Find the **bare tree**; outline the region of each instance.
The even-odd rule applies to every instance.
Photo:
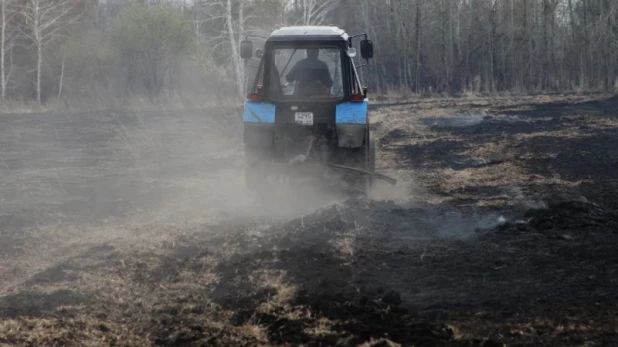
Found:
[[[340,0],[298,0],[295,2],[296,10],[300,12],[302,16],[295,24],[310,25],[320,25],[324,24],[332,10],[338,6]]]
[[[70,0],[27,0],[23,8],[20,13],[24,20],[26,26],[21,30],[24,35],[29,38],[35,49],[37,58],[36,65],[36,99],[39,104],[41,103],[41,77],[44,60],[44,48],[52,41],[62,35],[62,31],[66,29],[66,25],[77,18],[77,16],[71,17],[72,6]]]
[[[420,60],[421,56],[422,44],[422,0],[416,0],[415,13],[415,45],[416,49],[415,56],[415,78],[414,89],[417,94],[420,90],[419,82],[421,71],[421,65]]]
[[[201,3],[199,10],[202,14],[203,21],[214,29],[209,41],[212,46],[211,51],[215,52],[219,49],[224,48],[229,54],[229,68],[232,72],[235,85],[240,97],[245,93],[245,67],[244,62],[240,55],[239,48],[240,42],[244,36],[250,32],[246,30],[247,22],[253,17],[246,12],[245,1],[240,0],[206,0]]]
[[[9,27],[9,23],[17,13],[13,7],[14,3],[12,0],[2,0],[0,7],[0,31],[1,29],[0,38],[0,98],[4,101],[6,97],[6,90],[11,76],[12,68],[12,64],[10,64],[8,73],[6,67],[6,59],[7,55],[11,54],[15,41],[15,30]]]
[[[232,62],[235,73],[235,79],[240,95],[244,94],[245,76],[244,65],[240,54],[238,45],[244,32],[244,26],[246,18],[244,16],[244,2],[240,1],[238,5],[238,16],[235,22],[232,12],[232,0],[227,0],[225,6],[226,25],[232,52]]]
[[[531,92],[573,90],[589,91],[612,90],[618,87],[618,0],[256,0],[18,0],[0,0],[0,97],[8,97],[12,94],[35,95],[38,101],[45,97],[46,76],[52,73],[59,98],[84,93],[83,82],[88,82],[95,90],[102,85],[111,86],[118,81],[133,81],[128,76],[137,76],[156,91],[164,80],[203,83],[202,78],[215,85],[231,86],[236,94],[243,95],[247,72],[252,72],[238,54],[240,42],[249,34],[265,36],[278,27],[285,25],[336,25],[351,33],[368,33],[375,45],[376,57],[362,73],[366,74],[367,87],[382,90],[413,90],[419,93],[439,91],[456,94],[471,90],[481,93],[510,91]],[[138,2],[153,12],[163,7],[177,14],[174,21],[195,43],[197,50],[176,51],[166,47],[164,56],[171,56],[169,73],[161,74],[144,73],[146,58],[136,55],[135,32],[128,30],[136,26],[134,19],[128,19],[127,30],[109,31],[119,24],[120,14]],[[82,21],[70,45],[64,40],[54,39],[67,33],[63,31],[79,9],[88,6],[91,21]],[[164,34],[170,30],[154,25],[143,30],[144,41],[156,48],[177,39]],[[127,54],[120,59],[131,58],[118,64],[118,41],[120,37]],[[153,70],[164,71],[156,55],[151,55]],[[195,93],[196,84],[192,84],[180,93]],[[31,49],[10,49],[31,42]],[[99,67],[95,74],[106,78],[91,78],[93,66]],[[204,74],[195,74],[195,67],[204,67]],[[28,78],[23,74],[35,71],[37,77]],[[263,40],[251,38],[258,46]],[[156,51],[148,48],[143,54]],[[21,31],[16,40],[12,35]],[[214,77],[222,82],[211,82]]]
[[[58,92],[57,96],[59,99],[62,95],[63,87],[64,83],[65,69],[65,65],[67,49],[66,46],[63,48],[63,52],[61,64],[60,73],[58,85]]]

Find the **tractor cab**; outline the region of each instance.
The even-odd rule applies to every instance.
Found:
[[[358,69],[366,64],[356,65],[359,60],[353,39],[362,37],[359,43],[361,58],[368,62],[373,56],[373,46],[366,34],[350,36],[342,29],[332,26],[299,26],[279,28],[266,39],[263,49],[254,50],[253,41],[249,38],[242,40],[240,50],[243,59],[259,58],[259,62],[244,105],[244,139],[248,182],[260,175],[258,167],[276,168],[274,172],[289,172],[289,164],[306,164],[317,169],[308,171],[314,173],[337,168],[346,172],[344,180],[349,183],[353,181],[370,181],[374,177],[373,144],[370,137],[369,126],[367,89],[363,87]],[[359,176],[351,179],[355,172]],[[287,167],[277,166],[284,163]]]
[[[337,27],[302,26],[300,27],[285,27],[274,31],[266,41],[264,50],[258,49],[256,56],[261,58],[256,77],[249,91],[249,101],[270,101],[274,103],[297,102],[338,102],[347,99],[362,101],[365,97],[353,58],[358,54],[353,46],[353,38]],[[246,60],[253,57],[253,42],[247,38],[241,44],[241,57]],[[364,50],[363,58],[368,59],[372,57],[371,41],[365,39],[360,43]]]

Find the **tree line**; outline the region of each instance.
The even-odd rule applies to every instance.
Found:
[[[614,0],[394,0],[386,1],[360,0],[347,2],[354,14],[346,25],[360,31],[364,27],[373,37],[377,45],[377,58],[373,70],[374,83],[381,89],[396,88],[418,92],[436,92],[447,93],[512,91],[519,92],[533,92],[587,90],[606,91],[618,88],[617,72],[618,62],[618,1]]]
[[[81,100],[85,102],[143,97],[154,101],[163,98],[200,99],[243,94],[251,68],[240,58],[239,43],[247,35],[265,36],[278,27],[288,25],[337,25],[352,33],[366,32],[374,42],[375,58],[362,72],[369,87],[380,92],[397,91],[403,93],[446,94],[510,92],[531,93],[558,91],[609,91],[618,88],[618,0],[135,0],[2,0],[0,6],[0,99],[42,103],[54,100]]]

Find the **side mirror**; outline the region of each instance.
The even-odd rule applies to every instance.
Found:
[[[240,52],[241,58],[245,60],[249,59],[252,57],[253,49],[253,45],[252,41],[251,41],[247,39],[241,41]]]
[[[373,45],[371,40],[363,40],[360,42],[361,56],[362,58],[367,60],[373,58]]]

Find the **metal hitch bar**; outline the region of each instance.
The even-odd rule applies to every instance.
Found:
[[[372,176],[376,178],[384,180],[390,184],[393,185],[397,183],[397,180],[395,179],[380,173],[374,172],[373,173],[368,171],[356,168],[341,165],[335,164],[328,164],[328,167],[344,170],[363,174],[365,175]]]

